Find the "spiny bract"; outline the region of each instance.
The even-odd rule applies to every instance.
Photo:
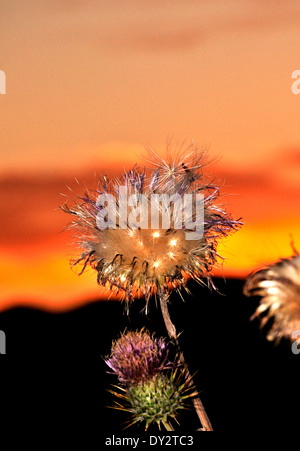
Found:
[[[132,418],[129,425],[140,422],[145,422],[145,430],[147,430],[150,424],[156,423],[160,429],[162,423],[167,430],[174,430],[170,421],[172,419],[177,422],[177,415],[179,410],[186,408],[185,401],[190,398],[196,395],[196,390],[190,385],[190,379],[186,378],[184,369],[179,370],[177,369],[169,374],[159,373],[151,378],[128,387],[122,394],[115,392],[112,393],[123,400],[123,404],[116,403],[116,408],[132,413]]]

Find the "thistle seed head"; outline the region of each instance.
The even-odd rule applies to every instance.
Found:
[[[300,329],[300,255],[298,254],[289,258],[281,259],[276,263],[260,270],[249,276],[244,287],[244,294],[247,296],[261,296],[260,304],[252,318],[259,317],[261,322],[262,327],[271,319],[273,319],[273,324],[267,336],[267,340],[279,340],[283,337],[292,339],[293,332]]]
[[[185,286],[188,278],[192,278],[203,284],[205,278],[210,286],[211,282],[210,273],[218,258],[217,248],[218,240],[239,228],[242,222],[233,219],[218,202],[219,188],[203,175],[204,153],[199,153],[195,145],[183,151],[179,151],[166,159],[161,158],[152,150],[148,168],[140,169],[136,167],[124,173],[122,177],[111,181],[105,177],[101,178],[97,191],[93,194],[87,191],[73,207],[65,205],[61,208],[75,219],[70,226],[76,233],[78,238],[78,245],[82,250],[82,255],[71,264],[83,263],[82,271],[89,265],[96,270],[98,283],[123,294],[125,300],[131,300],[137,295],[143,295],[147,301],[158,287],[166,292]],[[127,196],[135,196],[136,205],[143,213],[148,206],[153,205],[153,194],[161,195],[166,194],[170,197],[175,194],[183,202],[185,194],[203,194],[203,234],[195,240],[186,240],[186,233],[192,228],[188,225],[195,221],[195,207],[188,211],[186,220],[182,228],[175,227],[175,223],[182,217],[182,211],[178,211],[172,202],[167,206],[162,202],[158,201],[156,207],[162,216],[167,208],[173,220],[168,228],[141,228],[141,221],[151,222],[148,217],[132,220],[132,211],[127,211],[125,221],[120,212],[120,201],[117,202],[118,212],[116,228],[99,229],[99,217],[103,212],[103,206],[99,206],[98,199],[100,195],[111,196],[120,200],[121,187],[126,190]]]

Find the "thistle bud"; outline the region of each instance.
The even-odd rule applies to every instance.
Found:
[[[161,424],[169,431],[174,430],[170,420],[174,420],[178,423],[177,417],[179,409],[186,409],[185,401],[189,398],[196,396],[197,394],[186,372],[186,368],[177,369],[167,373],[158,373],[153,377],[129,386],[125,389],[119,387],[123,393],[111,392],[125,403],[122,406],[119,401],[115,407],[133,414],[130,423],[131,424],[142,422],[145,423],[145,431],[152,424],[157,424],[160,430]]]
[[[141,382],[136,385],[132,386],[128,389],[126,394],[131,406],[130,410],[133,414],[134,422],[146,422],[145,429],[147,429],[151,423],[157,423],[159,427],[161,423],[168,429],[171,427],[169,421],[171,418],[176,419],[176,412],[180,409],[184,408],[184,401],[185,397],[174,376],[170,378],[165,374],[158,374],[151,379]]]

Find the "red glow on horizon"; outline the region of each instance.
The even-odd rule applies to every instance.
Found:
[[[56,312],[78,307],[94,299],[120,299],[106,289],[97,286],[95,270],[90,269],[80,277],[70,268],[69,260],[78,256],[80,252],[70,232],[64,230],[70,218],[57,207],[67,199],[58,193],[68,194],[72,200],[76,194],[83,194],[85,186],[77,183],[73,178],[65,177],[66,184],[72,188],[72,193],[64,184],[60,175],[59,179],[13,179],[4,181],[0,190],[0,198],[5,208],[5,213],[0,240],[0,271],[1,277],[0,310],[21,305],[34,307]],[[237,171],[231,172],[219,163],[211,168],[216,179],[225,179],[226,183],[221,186],[222,200],[234,218],[243,217],[244,226],[237,232],[220,242],[218,251],[225,259],[221,267],[213,270],[214,276],[244,278],[255,269],[280,258],[289,256],[292,252],[290,244],[292,233],[296,248],[300,241],[300,216],[297,209],[298,191],[281,189],[276,180],[265,181],[256,175],[253,179],[254,183],[250,185],[251,174],[246,181]],[[88,187],[95,187],[97,182],[91,170],[89,176],[82,177]],[[29,210],[28,204],[22,201],[26,199],[35,199]],[[6,198],[7,191],[13,191],[13,197]],[[275,214],[280,209],[281,215]]]

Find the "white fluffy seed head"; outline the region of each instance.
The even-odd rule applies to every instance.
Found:
[[[103,177],[95,195],[87,194],[81,197],[81,202],[75,204],[74,208],[63,206],[63,210],[75,217],[71,226],[77,233],[79,246],[84,249],[81,257],[73,263],[84,262],[83,270],[88,264],[97,270],[97,283],[121,289],[127,301],[137,294],[143,294],[147,300],[157,287],[166,291],[184,286],[188,276],[202,282],[205,277],[210,283],[210,272],[217,259],[217,243],[219,238],[233,232],[241,225],[241,221],[235,221],[218,204],[219,189],[203,176],[204,157],[203,153],[199,153],[196,147],[192,146],[184,151],[179,151],[167,159],[161,158],[153,151],[150,167],[140,170],[136,168],[123,174],[121,178],[110,181]],[[178,194],[182,197],[186,194],[195,194],[199,193],[204,195],[204,213],[203,236],[196,240],[186,240],[186,229],[177,229],[172,222],[169,229],[146,229],[139,227],[121,228],[123,227],[100,229],[97,225],[97,215],[99,211],[96,198],[101,194],[111,194],[118,199],[120,186],[126,187],[128,197],[135,194],[139,200],[142,194],[150,204],[151,194]],[[175,206],[171,205],[171,216],[173,216]],[[160,214],[164,207],[159,203]]]

